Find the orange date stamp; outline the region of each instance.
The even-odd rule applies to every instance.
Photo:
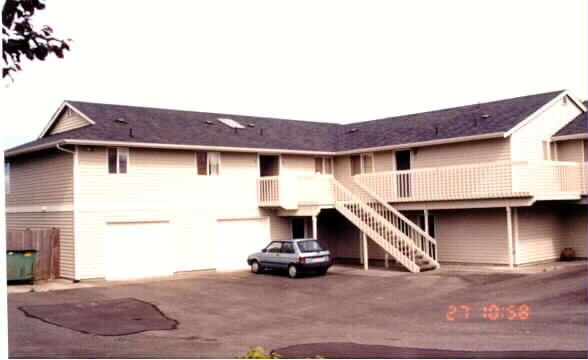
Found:
[[[493,304],[479,308],[474,308],[468,305],[462,304],[458,305],[454,304],[450,304],[445,318],[449,321],[466,320],[480,318],[492,321],[502,320],[515,321],[528,320],[531,312],[531,307],[527,304],[517,304],[503,305]]]

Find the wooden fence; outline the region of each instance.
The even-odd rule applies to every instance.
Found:
[[[34,265],[34,280],[47,280],[55,278],[59,276],[59,258],[60,254],[59,247],[59,230],[55,228],[42,230],[8,231],[6,241],[6,251],[36,250],[36,261]]]

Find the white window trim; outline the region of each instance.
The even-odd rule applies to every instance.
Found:
[[[125,175],[129,173],[130,169],[130,149],[125,147],[111,147],[106,149],[105,154],[106,158],[107,174],[110,175]],[[116,149],[116,172],[114,173],[110,173],[109,170],[109,159],[108,155],[109,149]],[[119,159],[120,150],[126,150],[127,154],[127,169],[126,173],[120,173],[120,157]]]
[[[222,172],[222,153],[217,151],[198,151],[194,152],[194,162],[196,170],[196,175],[199,176],[221,176]],[[202,152],[206,153],[206,170],[207,174],[204,175],[198,174],[198,155],[196,155],[200,152]],[[212,154],[213,153],[218,154],[218,174],[216,175],[212,175],[210,171],[210,154]]]

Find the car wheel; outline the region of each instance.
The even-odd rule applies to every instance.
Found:
[[[327,273],[327,269],[324,269],[317,271],[317,274],[323,276],[321,275],[326,275]]]
[[[297,269],[295,265],[291,264],[288,268],[288,274],[290,278],[296,278],[298,274],[298,273]]]
[[[260,264],[256,261],[253,261],[251,264],[251,272],[256,274],[261,273],[261,268]]]

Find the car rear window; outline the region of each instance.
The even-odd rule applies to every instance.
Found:
[[[303,240],[305,241],[301,241],[297,242],[297,245],[301,252],[307,252],[318,251],[325,250],[321,248],[320,243],[316,240]]]

